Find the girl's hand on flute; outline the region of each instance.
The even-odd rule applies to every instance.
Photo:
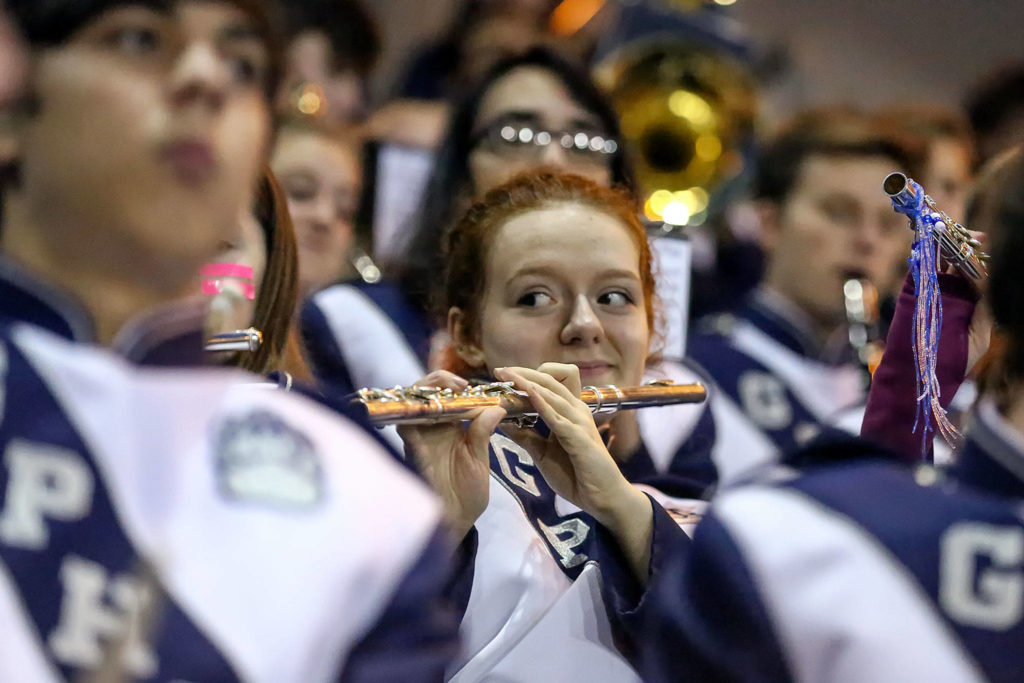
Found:
[[[489,458],[489,439],[505,415],[505,410],[497,406],[478,410],[468,427],[459,422],[450,422],[433,425],[413,425],[399,426],[398,431],[404,443],[407,456],[415,461],[421,473],[441,499],[448,524],[457,543],[463,538],[486,508],[489,500],[490,471]],[[461,391],[467,388],[468,381],[448,371],[437,370],[417,382],[414,386],[437,387]]]
[[[560,495],[590,514],[613,533],[641,580],[647,579],[653,520],[651,504],[647,497],[626,480],[602,440],[589,407],[580,400],[581,384],[578,366],[546,362],[536,370],[524,368],[498,368],[494,374],[501,380],[514,382],[516,388],[526,392],[534,408],[550,429],[550,435],[538,452],[532,452],[535,463],[550,486]]]

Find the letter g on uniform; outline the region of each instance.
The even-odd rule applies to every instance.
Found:
[[[959,523],[949,528],[942,537],[941,545],[939,601],[942,607],[952,618],[966,625],[998,631],[1006,630],[1019,623],[1024,612],[1024,531],[1018,527],[973,523]]]

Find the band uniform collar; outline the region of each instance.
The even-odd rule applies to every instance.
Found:
[[[753,291],[742,311],[742,316],[763,332],[794,352],[804,357],[817,358],[821,355],[822,349],[815,337],[810,319],[797,307],[788,300],[777,293],[765,287],[760,287]]]
[[[96,337],[94,322],[84,306],[70,294],[48,284],[17,264],[0,256],[0,319],[31,324],[72,341],[83,343],[95,343]]]
[[[1024,499],[1024,435],[1001,415],[992,399],[982,399],[973,413],[968,433],[968,439],[956,463],[952,468],[958,480],[979,489],[1000,495]]]

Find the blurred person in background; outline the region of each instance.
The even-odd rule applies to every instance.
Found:
[[[443,234],[474,199],[518,173],[544,168],[578,174],[604,185],[621,185],[632,191],[634,184],[624,150],[619,143],[619,128],[615,113],[584,70],[542,47],[498,64],[455,109],[425,192],[414,231],[408,235],[405,256],[395,277],[369,290],[341,284],[321,291],[304,310],[302,321],[303,336],[318,379],[340,387],[390,386],[413,383],[425,373],[436,323],[429,317],[434,289],[444,266],[441,250]]]
[[[879,114],[889,125],[906,129],[908,133],[923,139],[925,155],[920,182],[939,207],[955,220],[962,221],[964,217],[967,197],[973,177],[976,157],[974,139],[969,122],[964,115],[954,110],[935,106],[921,105],[905,106],[885,108]]]
[[[716,444],[716,460],[721,478],[728,479],[780,452],[791,451],[818,433],[823,426],[840,420],[845,411],[862,407],[866,394],[865,370],[849,338],[845,301],[848,280],[864,280],[882,294],[895,291],[902,278],[897,266],[907,258],[912,237],[905,216],[895,213],[880,184],[891,171],[917,172],[920,154],[905,136],[874,117],[841,108],[802,113],[762,149],[755,192],[766,254],[766,272],[762,283],[740,308],[695,322],[687,347],[689,354],[709,372],[720,389],[711,400],[723,438]],[[729,440],[738,423],[760,436],[749,444]]]
[[[290,0],[283,4],[287,36],[285,49],[284,76],[278,96],[278,112],[286,116],[303,115],[318,118],[331,125],[349,124],[360,121],[368,114],[369,79],[382,51],[380,31],[368,7],[360,0]]]
[[[271,165],[279,181],[293,225],[298,249],[299,297],[301,301],[330,285],[354,275],[352,263],[355,246],[355,220],[362,188],[362,169],[360,140],[351,129],[333,127],[314,119],[305,117],[300,119],[287,119],[280,125],[271,158]]]
[[[239,217],[250,203],[269,146],[271,106],[279,64],[274,22],[259,0],[185,0],[137,3],[118,0],[29,0],[7,4],[31,50],[27,114],[6,130],[16,151],[16,173],[5,179],[0,269],[0,451],[0,563],[5,577],[0,604],[5,643],[0,669],[2,680],[105,679],[326,681],[437,678],[454,650],[454,627],[439,601],[447,566],[437,502],[358,426],[297,397],[251,388],[252,376],[233,370],[136,368],[111,352],[136,338],[145,341],[176,330],[148,325],[150,311],[184,306],[200,267],[237,237]],[[182,365],[192,365],[202,346],[179,349]]]
[[[368,124],[369,136],[374,139],[434,150],[442,143],[453,104],[480,81],[498,62],[523,54],[534,46],[551,43],[547,26],[551,9],[558,3],[551,0],[462,0],[454,10],[447,34],[437,44],[425,47],[415,54],[401,79],[394,98],[375,111]]]
[[[548,40],[547,26],[551,10],[559,3],[551,0],[463,0],[454,12],[447,33],[439,42],[420,51],[414,58],[401,82],[398,97],[428,100],[449,100],[479,81],[497,63],[524,53],[529,49]]]
[[[1004,65],[982,79],[967,98],[966,108],[977,146],[977,164],[983,164],[997,155],[1024,142],[1024,62]]]

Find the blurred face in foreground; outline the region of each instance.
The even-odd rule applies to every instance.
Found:
[[[637,246],[624,224],[600,210],[575,203],[559,203],[513,216],[497,230],[487,254],[485,291],[481,293],[480,330],[472,343],[458,344],[463,360],[475,367],[497,368],[507,366],[536,367],[547,361],[578,365],[583,384],[633,386],[641,382],[650,342]],[[467,338],[453,330],[456,341]],[[460,318],[456,311],[449,324]]]
[[[239,213],[251,196],[269,134],[269,112],[264,90],[270,60],[266,46],[247,14],[228,2],[182,1],[165,11],[127,3],[100,13],[59,46],[36,52],[31,84],[39,109],[16,133],[22,181],[15,193],[16,215],[36,226],[51,261],[109,269],[159,290],[181,289],[192,279],[199,265],[236,237]]]

